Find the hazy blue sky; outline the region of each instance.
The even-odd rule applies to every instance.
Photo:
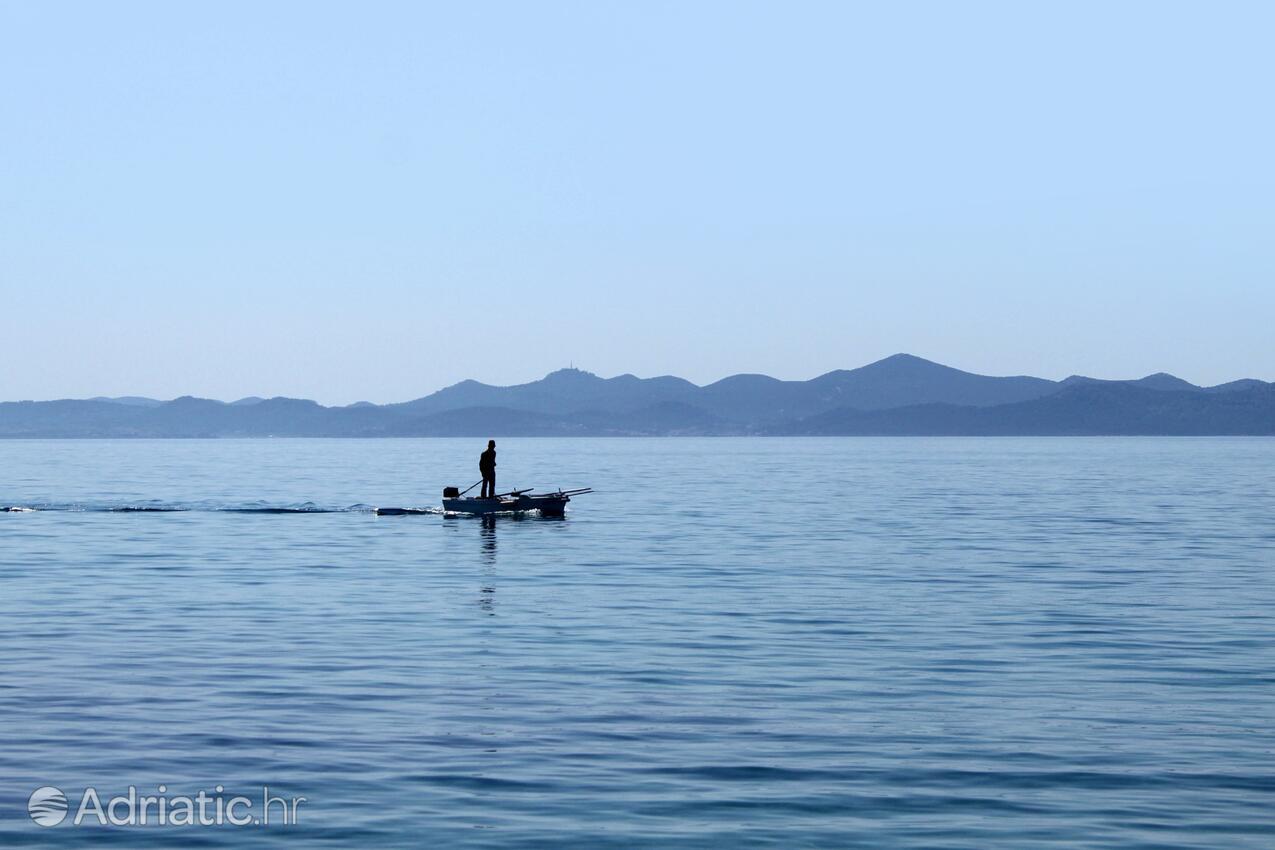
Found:
[[[524,382],[570,362],[601,374],[678,374],[701,383],[746,370],[799,379],[906,351],[978,372],[1132,377],[1164,369],[1198,382],[1275,376],[1275,50],[1275,3],[742,3],[218,3],[2,2],[0,11],[0,399],[113,394],[296,395],[332,402],[405,400],[470,376],[492,383]]]

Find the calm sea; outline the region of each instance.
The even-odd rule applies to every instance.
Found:
[[[1272,848],[1275,837],[1275,439],[741,439],[499,440],[500,486],[595,486],[562,520],[374,516],[368,506],[436,506],[441,486],[473,484],[481,440],[0,441],[0,504],[41,509],[0,514],[0,843],[8,845],[442,847]],[[87,787],[105,802],[135,786],[139,794],[195,795],[304,797],[294,826],[72,826]],[[40,827],[28,815],[28,796],[41,785],[62,789],[71,811],[59,827]],[[119,512],[121,507],[184,508],[179,511]]]

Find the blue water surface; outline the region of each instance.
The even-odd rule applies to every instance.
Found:
[[[374,515],[372,506],[437,506],[442,486],[473,484],[483,440],[0,441],[0,505],[35,509],[0,514],[0,845],[443,847],[1271,848],[1275,839],[1275,439],[777,439],[500,439],[499,484],[548,488],[593,485],[562,520]],[[305,796],[295,826],[37,826],[27,814],[28,796],[40,785],[63,788],[73,810],[89,786],[105,797],[164,786],[172,792]]]

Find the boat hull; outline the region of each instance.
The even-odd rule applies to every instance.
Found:
[[[443,498],[443,510],[448,513],[480,515],[507,513],[518,513],[537,512],[544,516],[564,516],[566,504],[571,500],[569,496],[553,494],[541,496],[521,495],[515,497],[489,498]]]

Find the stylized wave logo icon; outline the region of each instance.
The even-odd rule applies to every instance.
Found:
[[[45,786],[35,790],[30,796],[28,802],[28,811],[33,821],[40,826],[47,827],[57,826],[65,819],[68,809],[68,802],[66,796],[60,789],[50,786]]]

